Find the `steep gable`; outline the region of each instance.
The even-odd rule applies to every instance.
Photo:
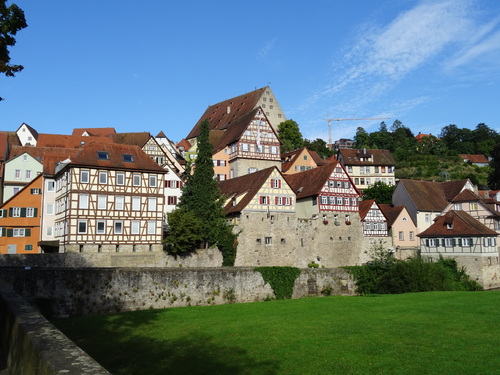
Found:
[[[77,136],[88,136],[92,137],[95,136],[102,137],[106,137],[111,136],[116,133],[115,129],[112,127],[105,127],[101,128],[75,128],[72,133],[72,135]]]

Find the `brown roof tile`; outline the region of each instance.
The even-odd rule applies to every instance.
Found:
[[[257,106],[259,100],[265,91],[265,87],[248,93],[222,101],[216,104],[209,106],[202,116],[200,118],[186,138],[189,139],[197,137],[199,134],[201,124],[205,119],[209,119],[209,126],[210,130],[223,130],[228,128],[232,122],[236,120],[244,114],[249,112]]]
[[[102,168],[124,170],[135,170],[161,172],[166,173],[166,171],[162,168],[137,146],[111,143],[95,142],[91,142],[83,146],[78,154],[72,159],[70,164],[74,166],[100,167]],[[107,152],[109,159],[106,160],[98,159],[97,152]],[[132,162],[124,161],[123,154],[127,154],[132,155]]]
[[[142,148],[147,142],[151,138],[151,134],[148,132],[130,132],[126,133],[116,133],[111,135],[111,140],[112,138],[115,143],[122,144],[135,145]]]
[[[451,198],[448,199],[443,189],[442,183],[437,182],[416,180],[401,179],[398,184],[402,184],[408,193],[411,199],[419,211],[442,211],[447,205]],[[449,185],[449,191],[455,192],[455,185]],[[452,197],[456,196],[458,194],[454,194]]]
[[[364,220],[366,216],[370,210],[374,202],[375,203],[376,203],[374,199],[369,199],[371,200],[366,200],[359,202],[359,213],[361,220]]]
[[[430,227],[418,235],[420,237],[446,237],[469,236],[497,236],[498,234],[481,223],[465,212],[463,211],[450,210],[444,215],[438,216]],[[449,224],[451,224],[451,228],[449,229]]]
[[[337,163],[330,163],[322,166],[305,171],[289,175],[285,175],[284,178],[296,194],[298,199],[311,196],[318,195],[335,169]]]
[[[108,137],[94,137],[82,136],[70,135],[48,134],[41,133],[37,141],[37,147],[47,147],[70,148],[77,148],[82,146],[82,145],[91,141],[97,141],[110,143],[114,141]]]
[[[344,165],[378,165],[393,166],[396,164],[394,159],[392,155],[389,150],[373,149],[351,149],[343,148],[339,150],[339,154],[341,155]],[[364,158],[373,156],[373,161],[369,160],[369,161],[360,160],[360,158]]]
[[[389,204],[379,204],[379,207],[386,218],[387,218],[389,226],[392,226],[398,217],[405,208],[405,206],[397,206],[395,207]]]
[[[266,181],[267,181],[274,170],[279,171],[276,167],[271,167],[253,173],[230,179],[222,181],[220,181],[220,185],[221,193],[227,197],[227,198],[240,195],[245,194],[244,198],[240,200],[236,206],[233,206],[231,201],[224,208],[225,213],[230,213],[241,212],[249,203],[261,188]]]
[[[486,156],[482,155],[472,154],[460,154],[460,157],[469,161],[472,163],[489,163],[489,162]]]

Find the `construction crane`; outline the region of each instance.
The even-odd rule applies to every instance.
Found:
[[[332,145],[333,145],[331,129],[331,122],[334,121],[340,122],[341,121],[363,120],[380,120],[391,119],[389,118],[349,118],[339,119],[325,118],[324,120],[328,122],[329,134],[329,144]]]

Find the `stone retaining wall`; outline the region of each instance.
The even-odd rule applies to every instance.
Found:
[[[275,296],[270,285],[265,283],[260,273],[251,268],[235,268],[131,268],[43,269],[3,268],[0,272],[0,277],[11,284],[17,292],[31,302],[35,303],[46,316],[58,318],[94,314],[104,314],[125,311],[174,307],[263,301]],[[293,298],[312,296],[321,296],[323,292],[338,295],[352,295],[355,291],[354,283],[350,275],[343,269],[303,269],[294,286]]]
[[[6,359],[7,366],[11,375],[58,375],[62,374],[75,375],[83,375],[87,374],[98,375],[111,375],[109,373],[46,320],[41,314],[16,293],[12,290],[10,286],[0,280],[0,356]]]

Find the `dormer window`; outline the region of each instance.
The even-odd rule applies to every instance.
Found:
[[[447,229],[452,229],[453,225],[452,227],[452,223],[447,223],[446,225]]]
[[[104,151],[97,151],[97,154],[98,160],[109,160],[109,156],[108,152]]]
[[[133,156],[130,154],[122,154],[123,160],[125,162],[133,162]]]

